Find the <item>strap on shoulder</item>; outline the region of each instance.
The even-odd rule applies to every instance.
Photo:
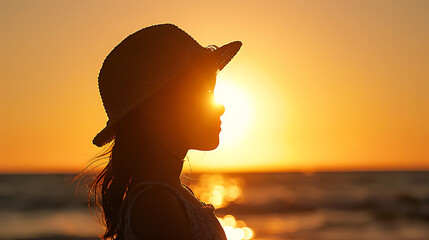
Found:
[[[171,186],[167,184],[159,182],[140,182],[142,183],[138,183],[131,189],[130,190],[130,196],[128,196],[132,199],[129,199],[130,203],[129,202],[129,207],[130,211],[132,207],[134,203],[134,202],[138,195],[146,190],[159,186],[159,187],[163,187],[166,189],[170,190],[170,192],[173,192],[181,201],[183,196],[175,189]]]
[[[125,225],[131,226],[130,225],[131,211],[134,203],[138,195],[146,190],[147,190],[154,187],[164,187],[164,188],[169,190],[175,194],[181,201],[185,210],[186,210],[186,206],[185,202],[187,201],[179,192],[178,190],[167,184],[160,182],[152,181],[150,182],[142,182],[138,183],[130,189],[129,190],[126,197],[125,201],[127,201],[126,208],[127,209],[123,209],[125,212]]]

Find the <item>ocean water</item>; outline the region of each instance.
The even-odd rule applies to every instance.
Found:
[[[377,240],[429,240],[429,172],[337,172],[308,174],[296,173],[197,174],[182,178],[183,182],[189,185],[199,198],[216,206],[216,214],[224,227],[230,240],[250,239],[263,240]],[[102,228],[88,209],[86,192],[82,190],[76,192],[76,183],[70,183],[75,175],[0,175],[0,239],[89,239],[97,239],[97,235],[102,234]]]

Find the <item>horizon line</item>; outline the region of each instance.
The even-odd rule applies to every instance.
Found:
[[[312,171],[306,170],[293,170],[271,171],[200,171],[191,171],[193,172],[186,171],[182,171],[182,174],[279,174],[284,173],[297,174],[295,173],[309,175],[320,173],[382,173],[407,172],[411,173],[416,172],[429,172],[429,169],[364,169],[343,169],[341,170],[316,170]],[[32,172],[28,171],[11,171],[9,172],[0,172],[0,175],[76,175],[80,173],[80,171],[75,172],[71,171],[36,171]]]

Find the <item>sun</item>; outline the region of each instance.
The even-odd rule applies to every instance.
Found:
[[[222,126],[221,124],[222,129],[220,135],[220,144],[231,145],[239,142],[242,137],[244,136],[250,125],[253,117],[252,105],[250,100],[246,94],[239,86],[235,85],[230,81],[226,79],[222,79],[221,81],[217,81],[214,91],[215,101],[224,105],[225,107],[225,113],[221,116]]]

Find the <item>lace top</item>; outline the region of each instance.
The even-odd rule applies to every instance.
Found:
[[[130,220],[132,206],[138,194],[154,186],[162,186],[174,193],[178,198],[186,210],[187,216],[190,224],[192,240],[227,240],[224,230],[217,219],[214,212],[214,207],[210,204],[206,204],[202,202],[205,205],[200,207],[193,204],[182,195],[178,190],[167,184],[159,182],[141,182],[129,189],[120,209],[120,220],[119,224],[120,228],[123,228],[124,234],[124,240],[138,240],[138,239],[131,227]],[[193,194],[191,190],[188,188],[191,192]]]

